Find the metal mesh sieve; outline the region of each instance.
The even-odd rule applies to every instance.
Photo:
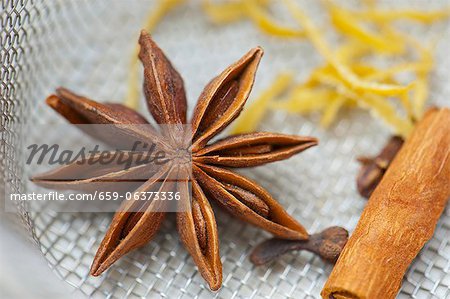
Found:
[[[59,118],[43,105],[43,100],[56,86],[65,86],[99,100],[120,101],[125,95],[129,61],[141,24],[155,2],[136,0],[123,1],[53,0],[45,1],[2,0],[0,17],[1,73],[1,173],[7,192],[30,191],[34,188],[26,179],[21,162],[21,138],[26,134],[41,134],[32,123],[54,122]],[[216,208],[224,278],[223,287],[216,293],[210,292],[177,237],[173,217],[169,217],[157,237],[148,245],[124,257],[100,278],[89,277],[88,271],[93,255],[111,220],[111,214],[67,213],[54,213],[44,210],[27,211],[23,205],[19,205],[17,216],[23,220],[28,231],[57,275],[87,296],[112,298],[160,296],[174,298],[208,297],[295,298],[317,298],[332,268],[309,253],[290,253],[268,266],[255,267],[247,260],[251,248],[269,235],[260,230],[236,221]],[[344,112],[342,119],[332,130],[325,131],[317,127],[314,117],[304,118],[277,112],[269,115],[261,127],[265,130],[320,137],[321,145],[292,159],[243,172],[257,180],[272,193],[291,214],[313,232],[331,225],[341,225],[352,231],[365,204],[355,191],[355,177],[358,167],[354,156],[375,152],[388,136],[388,130],[363,112]],[[199,10],[199,2],[192,1],[168,16],[153,35],[185,79],[191,109],[203,86],[216,74],[250,48],[258,44],[264,47],[265,52],[253,93],[253,98],[282,70],[294,70],[301,81],[321,62],[308,42],[282,41],[261,35],[250,23],[241,22],[224,27],[213,27]],[[450,298],[450,207],[446,208],[434,235],[411,266],[405,278],[399,298]],[[450,62],[447,52],[450,45],[449,23],[441,23],[431,28],[402,24],[409,32],[439,36],[436,69],[431,78],[433,103],[448,106]],[[446,1],[416,1],[383,2],[387,6],[442,7]],[[302,6],[319,21],[323,18],[319,4],[303,1]],[[71,138],[49,127],[47,133],[57,138]]]

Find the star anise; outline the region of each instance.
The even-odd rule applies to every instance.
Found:
[[[262,132],[230,136],[213,142],[209,141],[221,132],[240,114],[252,88],[257,67],[264,52],[258,47],[251,50],[210,82],[201,94],[197,102],[191,122],[192,134],[189,138],[181,138],[171,130],[163,129],[164,124],[184,126],[187,122],[186,110],[187,104],[182,78],[148,34],[142,31],[139,41],[141,47],[139,55],[144,67],[144,90],[148,108],[160,128],[127,127],[116,134],[136,138],[158,140],[166,148],[170,162],[156,170],[148,168],[149,178],[138,187],[136,192],[152,190],[157,180],[163,181],[158,190],[176,189],[186,200],[179,203],[187,205],[176,214],[178,232],[182,241],[194,260],[200,272],[213,291],[221,287],[222,279],[222,266],[220,261],[218,235],[214,214],[209,202],[213,200],[233,215],[265,230],[282,239],[301,240],[309,237],[304,227],[294,219],[258,184],[230,170],[230,168],[251,167],[285,159],[317,144],[316,138]],[[155,236],[166,214],[157,207],[162,202],[152,201],[144,202],[124,201],[119,211],[117,211],[107,232],[99,247],[91,268],[91,275],[98,276],[123,255],[146,244]],[[76,124],[148,124],[145,118],[137,112],[119,104],[101,104],[61,88],[47,99],[47,103],[70,122]],[[46,187],[64,189],[89,189],[88,185],[105,177],[112,181],[131,178],[144,171],[142,167],[138,170],[131,168],[127,171],[117,171],[113,168],[91,174],[87,173],[79,180],[53,180],[59,177],[66,177],[77,168],[78,173],[83,173],[77,165],[69,165],[32,179],[37,183]],[[192,154],[191,163],[180,162],[179,148],[189,150]],[[175,173],[186,175],[188,179],[175,181],[163,179]]]
[[[393,161],[398,152],[401,148],[404,142],[403,138],[399,136],[391,136],[391,137],[382,149],[379,154],[373,157],[359,157],[358,160],[361,163],[361,167],[358,174],[357,179],[357,189],[360,195],[368,199],[371,195],[380,182],[392,161]]]

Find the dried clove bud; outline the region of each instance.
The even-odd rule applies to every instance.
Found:
[[[372,193],[375,189],[381,180],[384,174],[392,161],[402,146],[404,141],[402,137],[398,136],[392,136],[386,144],[378,155],[374,157],[359,157],[358,160],[361,164],[361,168],[358,174],[357,179],[357,187],[359,194],[368,199]]]
[[[260,243],[253,251],[250,256],[251,262],[256,265],[261,265],[272,261],[282,254],[292,251],[306,250],[316,254],[326,261],[332,263],[336,262],[348,239],[349,234],[347,230],[341,227],[334,226],[324,230],[324,231],[309,236],[308,240],[288,240],[273,238]]]

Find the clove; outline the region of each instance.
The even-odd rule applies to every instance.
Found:
[[[274,238],[265,241],[256,246],[250,255],[250,259],[253,264],[258,265],[265,264],[274,260],[281,255],[291,251],[298,251],[305,250],[316,254],[326,261],[332,263],[336,262],[348,239],[349,235],[348,231],[341,227],[334,226],[326,229],[319,233],[313,234],[306,240],[289,240]]]
[[[371,157],[359,157],[358,160],[361,164],[361,167],[357,177],[357,188],[360,195],[368,199],[379,183],[384,175],[384,174],[399,150],[402,146],[404,141],[402,137],[398,136],[392,136],[388,141],[381,151],[377,156]]]

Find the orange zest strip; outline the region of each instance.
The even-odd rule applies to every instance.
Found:
[[[275,80],[272,84],[267,90],[263,91],[261,95],[253,102],[248,105],[248,108],[242,112],[240,116],[236,121],[231,133],[236,134],[242,133],[251,132],[255,131],[265,114],[268,108],[269,103],[285,91],[293,81],[293,75],[290,73],[281,73]]]
[[[344,81],[354,88],[357,89],[375,93],[379,95],[396,95],[407,91],[411,86],[404,86],[388,84],[377,83],[363,80],[351,71],[347,66],[340,62],[340,60],[334,56],[328,44],[322,37],[316,27],[307,15],[303,13],[297,5],[291,0],[284,0],[289,10],[295,19],[304,29],[313,44],[319,52],[336,70]]]

